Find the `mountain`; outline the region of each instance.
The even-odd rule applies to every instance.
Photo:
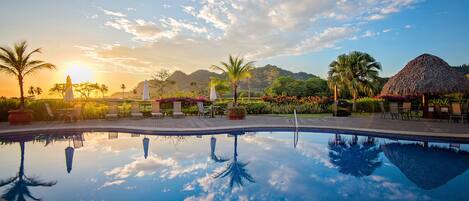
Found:
[[[469,64],[464,64],[460,66],[453,66],[453,68],[459,72],[463,73],[465,75],[469,74]]]
[[[164,90],[169,93],[197,91],[199,92],[208,93],[210,77],[225,78],[225,73],[217,73],[206,70],[197,70],[197,71],[187,74],[181,71],[175,71],[168,79],[174,82],[176,84],[169,86]],[[295,73],[270,64],[252,69],[252,75],[249,80],[249,84],[253,92],[261,92],[270,85],[278,76],[291,76],[297,79],[304,80],[319,76],[303,72],[299,72]],[[137,98],[141,96],[143,89],[143,80],[135,88],[137,93],[134,96],[133,93],[126,93],[126,96],[132,95]],[[248,81],[244,81],[240,83],[240,90],[247,90],[248,86]],[[122,97],[122,92],[117,92],[112,95],[112,97]],[[157,94],[156,89],[151,88],[150,93],[153,97],[153,94]]]

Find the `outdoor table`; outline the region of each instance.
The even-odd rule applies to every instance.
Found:
[[[72,121],[72,117],[73,111],[76,109],[72,108],[63,108],[61,109],[56,109],[56,111],[58,111],[61,115],[63,118],[64,122],[70,122]],[[68,117],[70,118],[65,118]]]
[[[221,107],[219,106],[215,106],[211,105],[213,106],[206,106],[204,107],[209,108],[211,114],[211,118],[214,118],[214,111],[219,109]]]

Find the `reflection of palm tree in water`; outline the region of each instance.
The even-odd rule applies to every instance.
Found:
[[[244,185],[243,180],[244,179],[250,182],[255,182],[254,178],[249,174],[246,168],[247,164],[249,163],[244,163],[240,161],[238,161],[237,156],[237,139],[238,135],[234,135],[235,138],[234,143],[234,149],[233,158],[225,168],[224,170],[216,174],[215,174],[214,178],[222,178],[228,176],[230,177],[230,188],[232,188],[235,184],[238,186],[242,186]]]
[[[379,158],[379,154],[381,150],[376,144],[373,137],[368,137],[363,143],[358,143],[358,137],[354,136],[351,140],[342,140],[340,135],[336,135],[335,139],[329,142],[329,150],[330,148],[329,156],[331,163],[338,167],[340,173],[352,175],[358,177],[368,176],[372,174],[376,169],[382,165],[382,162]]]
[[[6,185],[10,185],[2,196],[3,199],[10,201],[16,200],[21,201],[26,200],[26,196],[34,200],[41,200],[33,196],[29,190],[29,187],[35,187],[39,186],[50,187],[56,184],[56,182],[43,182],[36,178],[30,178],[24,175],[24,155],[25,143],[20,141],[21,153],[21,161],[19,170],[18,175],[5,180],[0,181],[0,188]]]
[[[216,148],[216,139],[215,137],[211,137],[211,158],[214,162],[221,163],[228,161],[229,159],[224,158],[217,156],[215,152]]]

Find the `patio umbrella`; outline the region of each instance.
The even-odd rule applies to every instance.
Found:
[[[434,189],[443,185],[452,179],[464,173],[469,167],[469,152],[463,151],[434,146],[426,147],[416,143],[410,144],[390,143],[388,144],[381,145],[382,150],[391,163],[398,167],[405,176],[419,187],[426,190]]]
[[[148,156],[149,140],[149,138],[145,137],[144,139],[143,137],[143,142],[144,156],[145,160]]]
[[[149,100],[150,98],[149,89],[148,82],[146,79],[144,82],[143,89],[142,100]]]
[[[73,159],[74,152],[74,148],[69,146],[69,147],[66,148],[65,151],[66,162],[67,172],[70,173],[72,169]]]
[[[66,81],[65,89],[65,93],[64,100],[67,101],[73,101],[74,97],[73,93],[72,82],[70,76],[67,76]]]
[[[211,110],[211,115],[212,119],[214,117],[213,102],[216,101],[217,97],[215,85],[212,83],[211,82],[210,93],[210,101],[212,101]]]

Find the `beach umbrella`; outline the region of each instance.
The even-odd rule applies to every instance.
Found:
[[[74,148],[69,146],[69,147],[66,148],[65,151],[66,162],[67,172],[70,173],[72,169],[73,159],[74,152]]]
[[[214,101],[218,98],[217,97],[215,86],[214,84],[211,84],[210,93],[210,101]]]
[[[145,137],[144,139],[143,137],[143,142],[144,156],[145,160],[148,156],[149,140],[149,138]]]
[[[72,101],[74,99],[72,83],[70,76],[67,76],[66,81],[65,89],[65,93],[64,100],[67,101]]]
[[[388,160],[393,164],[411,181],[421,188],[427,190],[434,189],[443,185],[454,178],[464,173],[469,167],[469,152],[456,150],[437,146],[426,147],[416,143],[409,144],[389,143],[380,146]]]
[[[142,99],[145,100],[149,100],[150,98],[149,90],[148,81],[146,80],[144,81],[143,90]]]

